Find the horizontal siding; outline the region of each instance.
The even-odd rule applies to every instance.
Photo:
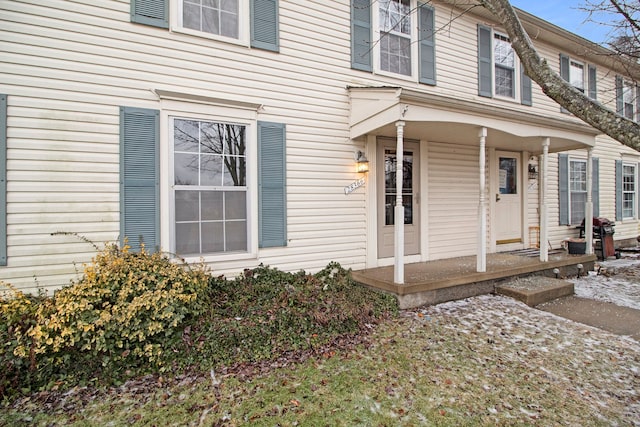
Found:
[[[429,153],[427,170],[428,176],[428,218],[429,253],[431,259],[439,259],[476,254],[477,248],[477,212],[479,200],[478,189],[478,180],[479,170],[477,149],[472,147],[430,142],[428,146]]]
[[[343,189],[359,177],[354,170],[354,150],[363,148],[349,139],[349,85],[402,86],[430,93],[570,120],[534,83],[534,107],[523,107],[517,103],[477,97],[476,25],[480,19],[467,13],[451,22],[452,10],[436,1],[436,38],[437,86],[428,86],[386,75],[350,70],[350,4],[344,0],[280,1],[280,54],[129,22],[129,0],[19,0],[0,2],[0,93],[8,93],[8,266],[0,269],[0,278],[26,289],[34,287],[34,275],[41,286],[58,286],[76,275],[74,264],[89,261],[94,250],[72,236],[51,236],[58,231],[77,233],[101,245],[119,239],[119,106],[160,109],[154,88],[264,105],[258,119],[284,123],[287,127],[287,157],[288,247],[260,250],[260,259],[211,263],[215,273],[231,274],[261,262],[289,270],[318,270],[331,260],[356,269],[365,267],[367,214],[364,188],[345,196]],[[450,144],[456,141],[429,142],[428,184],[429,256],[433,259],[472,254],[476,251],[478,149]],[[600,168],[602,182],[612,180],[614,158],[620,155],[619,145],[603,138]],[[599,99],[610,106],[613,99],[613,76],[599,66]],[[540,53],[557,69],[558,47],[539,45]],[[615,207],[601,185],[602,215],[611,215]],[[557,188],[550,190],[550,216],[557,223]],[[566,237],[567,229],[554,226],[551,233],[554,245]],[[537,199],[530,194],[528,213],[529,222],[535,222]],[[626,223],[616,231],[630,236],[637,224]]]

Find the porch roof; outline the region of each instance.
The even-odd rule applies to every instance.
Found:
[[[488,147],[512,151],[527,151],[533,154],[542,154],[542,140],[549,137],[551,142],[549,152],[557,152],[575,149],[587,148],[595,146],[595,137],[601,132],[581,122],[547,117],[493,105],[489,106],[478,102],[427,93],[399,87],[349,87],[350,105],[350,138],[355,139],[365,135],[377,135],[394,136],[396,132],[395,122],[405,121],[404,136],[409,139],[425,139],[431,141],[474,145],[478,145],[478,131],[483,127],[488,129],[486,141]]]

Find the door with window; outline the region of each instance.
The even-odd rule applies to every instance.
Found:
[[[497,171],[495,174],[496,181],[493,187],[495,190],[495,219],[494,223],[495,229],[496,244],[501,245],[518,243],[522,243],[522,186],[520,180],[521,173],[520,168],[520,153],[502,152],[497,151],[496,154],[496,165]]]
[[[394,231],[395,219],[395,207],[397,194],[396,187],[396,172],[397,158],[396,141],[392,139],[382,139],[378,140],[377,154],[378,170],[377,178],[378,198],[378,258],[385,258],[394,256],[395,235]],[[405,141],[403,159],[403,184],[402,197],[404,209],[404,227],[405,255],[418,254],[420,249],[419,172],[419,142]]]

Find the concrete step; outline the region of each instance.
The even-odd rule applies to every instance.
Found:
[[[496,286],[495,289],[496,293],[511,297],[523,302],[531,307],[563,297],[574,294],[574,284],[564,280],[541,276],[531,276],[514,279]]]

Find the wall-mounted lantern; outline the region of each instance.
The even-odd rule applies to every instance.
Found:
[[[532,179],[537,179],[538,175],[538,171],[536,165],[532,164],[529,164],[528,167],[528,175],[529,179],[534,180]]]
[[[356,169],[358,173],[365,173],[369,172],[369,162],[365,155],[363,151],[357,151],[356,154]]]

